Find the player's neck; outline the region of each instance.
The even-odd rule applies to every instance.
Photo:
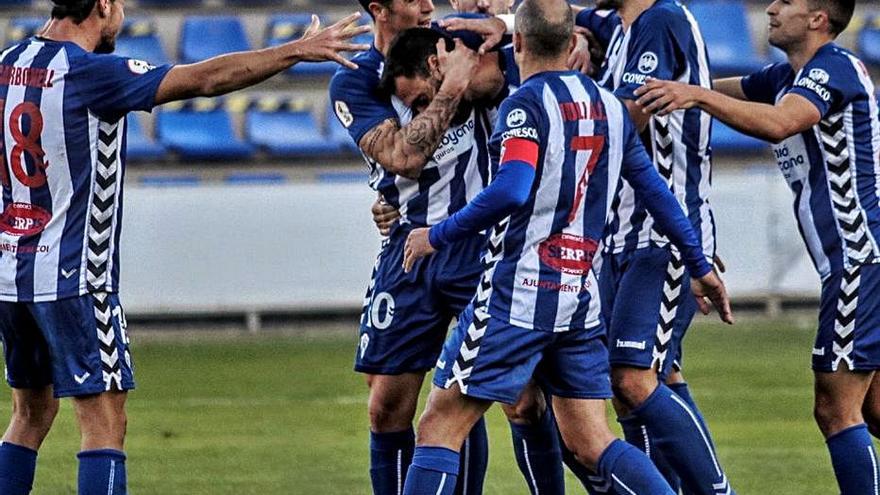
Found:
[[[374,45],[378,51],[384,55],[386,55],[389,48],[396,34],[383,25],[376,23],[374,25]]]
[[[94,19],[88,18],[78,25],[68,19],[56,19],[52,18],[38,33],[39,36],[48,39],[56,41],[73,42],[85,50],[91,52],[98,46],[100,39],[100,28],[96,26]]]
[[[628,29],[631,24],[646,10],[652,6],[657,0],[624,0],[621,6],[618,10],[618,13],[625,29]]]
[[[561,71],[565,71],[569,70],[567,62],[567,53],[557,59],[550,60],[537,57],[524,57],[520,66],[520,70],[521,80],[524,81],[536,74],[544,72]]]
[[[816,36],[814,37],[809,37],[802,43],[785,49],[788,61],[794,71],[796,72],[803,68],[815,55],[823,46],[834,41],[833,38],[826,36]]]

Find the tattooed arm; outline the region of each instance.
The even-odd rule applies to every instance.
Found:
[[[478,62],[478,55],[456,40],[455,50],[449,51],[438,43],[438,62],[443,81],[438,91],[427,108],[406,125],[401,127],[396,119],[389,119],[370,130],[361,138],[359,145],[366,155],[377,162],[389,172],[413,179],[418,177],[426,163],[430,160],[452,121]]]

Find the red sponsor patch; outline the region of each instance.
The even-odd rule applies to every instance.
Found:
[[[32,235],[39,233],[44,229],[52,217],[48,211],[38,206],[26,203],[11,203],[0,216],[0,231],[19,236]]]
[[[555,234],[540,244],[538,251],[541,261],[546,265],[559,272],[577,275],[584,275],[589,272],[598,245],[598,241],[568,234]]]

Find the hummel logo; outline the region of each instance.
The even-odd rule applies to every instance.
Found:
[[[445,360],[439,359],[436,364],[436,367],[439,369],[445,369],[446,363],[446,361]]]
[[[823,347],[819,348],[813,348],[812,351],[812,355],[817,356],[824,356],[825,354],[825,349],[826,348]]]
[[[616,348],[630,348],[642,350],[646,349],[646,345],[645,341],[629,341],[617,339],[616,344]]]
[[[75,381],[80,385],[84,383],[86,379],[90,377],[90,372],[86,372],[81,375],[82,376],[74,374],[74,377]]]
[[[61,269],[61,273],[64,278],[68,279],[77,272],[77,268],[74,268],[69,271],[64,269]]]

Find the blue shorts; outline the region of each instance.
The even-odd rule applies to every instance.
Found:
[[[516,402],[525,387],[533,377],[546,392],[559,397],[581,399],[606,399],[612,397],[607,350],[602,326],[586,330],[578,329],[555,333],[517,327],[497,318],[489,316],[483,306],[476,310],[470,304],[460,317],[457,325],[444,346],[442,355],[438,363],[433,382],[437,387],[448,388],[457,383],[463,394],[472,397],[511,404]]]
[[[601,296],[603,317],[608,327],[608,343],[611,364],[646,369],[656,367],[662,380],[666,378],[671,371],[680,369],[682,340],[697,310],[697,304],[690,291],[690,276],[679,255],[668,248],[649,247],[615,254],[604,254],[602,267],[599,277],[599,291]]]
[[[388,239],[384,242],[375,266],[362,313],[355,363],[355,371],[372,374],[397,374],[426,371],[432,368],[436,362],[453,318],[459,315],[473,297],[482,272],[481,252],[485,245],[485,237],[479,236],[464,240],[416,262],[411,272],[407,274],[402,270],[403,248],[412,226],[403,225],[395,228]]]
[[[82,396],[113,390],[129,390],[135,387],[124,315],[117,294],[95,293],[78,297],[49,302],[29,303],[0,302],[0,335],[4,348],[7,381],[12,388],[31,389],[53,385],[55,397]]]
[[[823,281],[821,296],[818,333],[812,354],[812,370],[823,372],[834,372],[842,365],[845,369],[857,371],[871,371],[880,369],[880,264],[870,264],[834,272]]]

